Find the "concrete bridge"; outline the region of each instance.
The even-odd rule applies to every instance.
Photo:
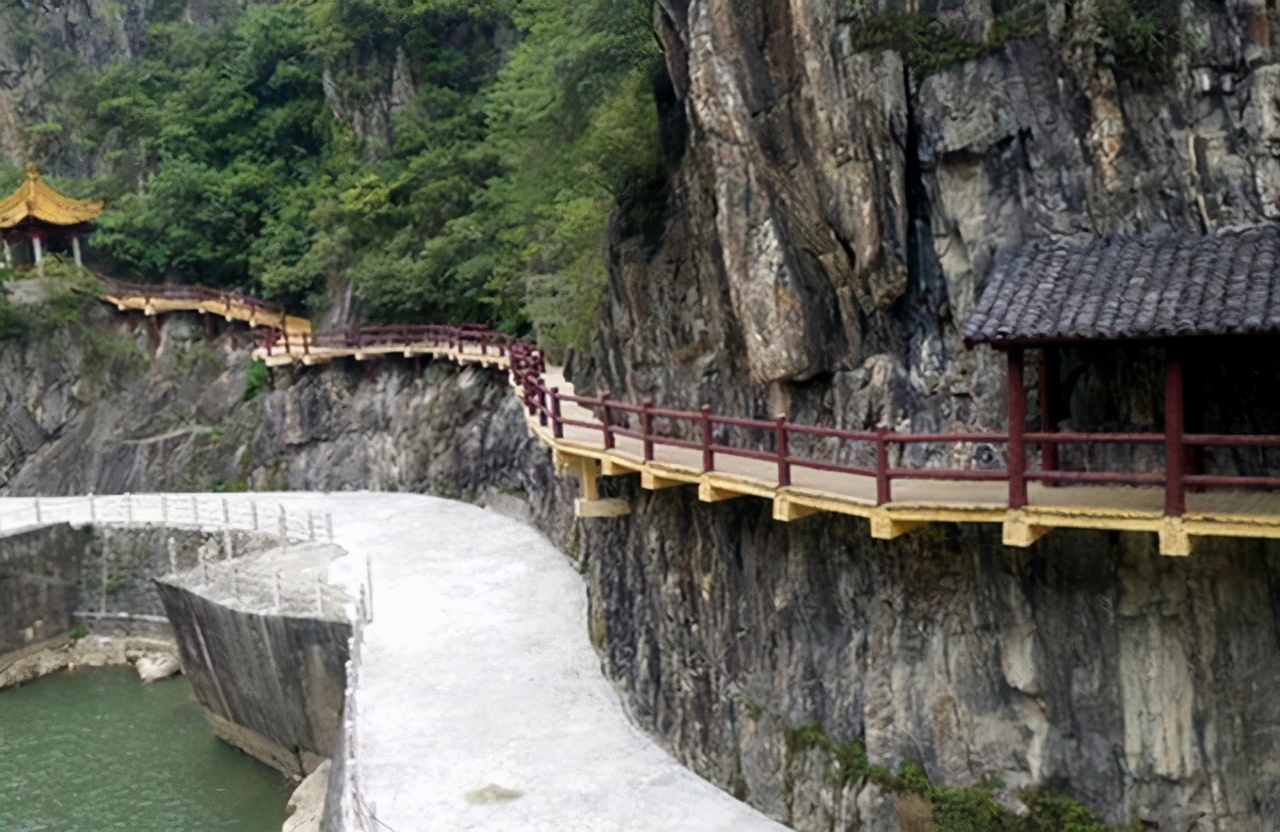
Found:
[[[911,434],[886,430],[854,431],[794,423],[784,416],[768,421],[711,412],[664,409],[655,403],[578,396],[559,368],[547,367],[544,355],[534,346],[477,325],[372,327],[332,333],[312,333],[309,323],[247,296],[182,286],[148,286],[108,283],[105,299],[122,310],[201,312],[260,327],[260,345],[254,356],[269,366],[314,365],[344,358],[367,360],[383,356],[434,357],[508,372],[513,391],[524,403],[528,429],[553,453],[559,472],[577,477],[582,490],[575,510],[583,518],[610,518],[630,513],[627,502],[600,498],[600,477],[639,476],[643,489],[694,488],[703,502],[755,497],[771,501],[776,520],[791,523],[822,512],[867,518],[871,536],[888,541],[932,523],[1000,523],[1006,545],[1026,548],[1057,528],[1157,533],[1162,554],[1189,556],[1197,539],[1208,537],[1280,538],[1280,477],[1190,474],[1180,463],[1162,470],[1066,471],[1037,465],[1028,449],[1037,445],[1056,460],[1059,447],[1115,444],[1164,447],[1167,460],[1201,448],[1280,447],[1280,436],[1249,436],[1027,432],[1023,423],[1006,433]],[[912,466],[899,462],[910,448],[932,448],[928,465]],[[974,462],[977,450],[994,460],[989,466]]]

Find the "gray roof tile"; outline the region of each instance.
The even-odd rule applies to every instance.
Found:
[[[1263,226],[1196,238],[1167,236],[1158,238],[1114,237],[1083,246],[1039,240],[998,258],[993,275],[965,329],[967,343],[1027,343],[1070,340],[1110,340],[1280,332],[1280,226]]]

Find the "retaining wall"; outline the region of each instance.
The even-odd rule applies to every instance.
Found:
[[[341,621],[236,611],[172,583],[156,582],[160,597],[176,636],[184,670],[216,735],[292,777],[303,777],[336,751],[343,710],[350,624]]]

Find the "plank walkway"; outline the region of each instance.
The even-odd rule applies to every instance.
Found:
[[[789,484],[782,484],[775,462],[717,452],[713,470],[704,470],[702,451],[656,442],[651,459],[646,462],[642,440],[618,435],[612,448],[606,446],[605,429],[595,410],[563,400],[561,419],[581,425],[562,424],[560,434],[531,408],[526,408],[527,429],[553,452],[559,473],[575,475],[582,487],[576,510],[579,517],[610,518],[630,513],[626,502],[599,497],[599,477],[638,475],[645,490],[696,486],[700,500],[714,502],[747,497],[771,500],[774,519],[792,523],[822,512],[867,518],[873,538],[891,540],[931,523],[1000,523],[1005,544],[1025,548],[1055,529],[1087,529],[1157,533],[1162,554],[1185,557],[1202,537],[1280,538],[1280,493],[1261,490],[1216,490],[1188,494],[1187,513],[1178,518],[1164,515],[1164,489],[1112,485],[1028,486],[1029,506],[1012,510],[1007,482],[894,479],[891,499],[878,505],[876,477],[793,466]],[[253,353],[270,367],[311,366],[341,359],[369,360],[385,356],[429,357],[502,370],[514,370],[511,349],[490,343],[468,343],[427,335],[391,342],[344,344],[331,337],[318,344],[301,324],[287,323],[285,329]],[[281,330],[280,319],[254,313],[253,305],[182,299],[164,301],[119,295],[106,298],[119,308],[158,311],[198,311]],[[574,388],[558,368],[547,368],[540,384],[541,390],[558,390],[561,399],[574,397]],[[527,392],[513,381],[516,396]]]

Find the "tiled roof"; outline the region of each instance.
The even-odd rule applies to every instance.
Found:
[[[14,193],[0,200],[0,229],[13,228],[29,218],[51,225],[72,226],[91,221],[101,214],[103,207],[102,202],[72,199],[59,193],[44,183],[37,168],[28,164],[25,180]]]
[[[1264,226],[1200,237],[1111,238],[1080,246],[1039,240],[1001,258],[965,330],[966,343],[1027,343],[1059,341],[1137,339],[1280,332],[1280,226]]]

